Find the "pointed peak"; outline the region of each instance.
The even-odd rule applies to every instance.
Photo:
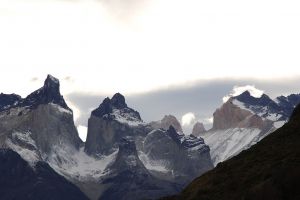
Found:
[[[247,90],[245,91],[241,94],[237,96],[233,97],[233,99],[236,99],[240,101],[245,103],[249,103],[257,101],[265,101],[267,102],[272,101],[270,97],[267,95],[263,93],[259,95],[255,95],[249,91]]]
[[[25,105],[34,107],[38,105],[43,104],[53,103],[59,105],[64,108],[71,110],[67,105],[64,100],[62,95],[60,93],[60,87],[59,80],[51,75],[47,75],[47,77],[44,82],[44,86],[27,96],[23,103]]]
[[[59,79],[58,79],[50,74],[48,74],[46,80],[47,81],[48,80],[55,83],[59,83]]]
[[[60,86],[59,80],[51,75],[47,75],[47,77],[44,82],[44,88],[54,88],[59,91],[59,84]]]
[[[112,98],[111,101],[112,105],[118,109],[125,108],[127,107],[127,105],[125,101],[125,97],[121,94],[120,93],[116,93]]]
[[[92,111],[92,115],[96,116],[97,117],[103,117],[106,119],[110,119],[115,120],[113,119],[119,120],[123,122],[127,121],[131,122],[135,121],[139,123],[141,122],[141,118],[138,112],[133,109],[128,107],[125,101],[125,97],[121,94],[120,93],[116,93],[111,99],[109,97],[105,98],[101,104],[100,103],[99,107]]]
[[[238,95],[240,96],[252,96],[249,90],[244,91],[242,94]]]

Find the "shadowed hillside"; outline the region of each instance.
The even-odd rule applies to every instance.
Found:
[[[276,131],[265,138],[259,143],[248,150],[244,151],[237,156],[225,162],[218,164],[216,168],[208,172],[196,179],[190,184],[177,196],[162,198],[165,200],[208,200],[241,199],[245,200],[250,199],[271,199],[273,200],[282,199],[286,200],[291,199],[300,199],[300,104],[294,111],[292,116],[289,122],[281,128]]]

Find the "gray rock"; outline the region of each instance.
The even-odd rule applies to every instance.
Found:
[[[16,132],[23,134],[29,133],[31,138],[34,142],[40,155],[47,159],[47,157],[55,146],[70,147],[78,150],[82,142],[79,138],[77,130],[74,124],[72,111],[68,108],[59,92],[59,81],[53,77],[48,76],[43,87],[37,91],[29,95],[26,99],[31,99],[27,101],[34,103],[31,105],[21,103],[4,111],[0,112],[0,144],[5,145],[7,139],[14,139],[13,134]],[[19,140],[20,145],[24,146]],[[50,99],[53,97],[53,101]],[[18,141],[13,141],[17,143]]]
[[[181,188],[176,184],[161,180],[151,174],[146,168],[140,160],[138,156],[135,143],[133,139],[126,137],[128,138],[122,138],[119,143],[119,151],[116,159],[114,163],[106,169],[110,173],[102,180],[102,184],[107,185],[107,190],[101,195],[100,200],[114,200],[116,199],[121,200],[136,199],[134,200],[151,199],[156,199],[163,196],[167,194],[173,194]]]
[[[202,134],[206,132],[206,130],[203,124],[204,123],[196,122],[194,126],[193,125],[192,135],[196,136],[200,136]]]
[[[85,145],[85,150],[89,155],[98,156],[104,154],[106,155],[112,153],[119,145],[119,141],[124,137],[129,136],[138,138],[141,137],[145,137],[147,133],[152,129],[148,126],[142,121],[138,112],[128,107],[125,102],[125,98],[121,94],[117,93],[112,99],[106,98],[100,105],[96,110],[92,111],[91,116],[88,121],[88,130],[87,139]]]
[[[214,117],[213,124],[213,130],[223,130],[231,128],[254,128],[265,129],[265,127],[269,127],[270,123],[269,119],[265,119],[250,111],[246,109],[240,107],[231,102],[235,99],[231,98],[219,108],[214,112],[213,117]]]
[[[165,164],[165,167],[173,172],[174,179],[181,183],[186,183],[195,177],[200,175],[209,170],[213,168],[213,165],[210,157],[209,148],[204,142],[202,138],[197,138],[193,135],[187,136],[178,133],[172,126],[166,131],[162,129],[155,130],[148,134],[144,142],[144,150],[151,160],[162,162]]]
[[[183,133],[183,131],[181,125],[175,116],[171,115],[165,115],[162,120],[157,121],[153,122],[149,122],[151,123],[149,125],[153,127],[153,129],[159,129],[161,128],[165,130],[168,130],[170,126],[173,126],[177,132]]]

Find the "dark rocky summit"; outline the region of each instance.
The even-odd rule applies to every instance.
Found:
[[[48,75],[44,83],[44,86],[27,96],[21,104],[23,106],[37,107],[39,105],[52,103],[60,106],[71,111],[71,110],[67,105],[63,97],[60,93],[60,85],[59,80],[54,77],[50,75]]]
[[[15,105],[16,105],[22,100],[21,96],[14,94],[5,94],[1,93],[0,96],[0,112],[8,109]]]
[[[119,142],[123,137],[130,136],[145,136],[149,130],[149,129],[144,123],[141,119],[140,115],[138,112],[127,106],[124,96],[118,93],[111,98],[105,98],[98,108],[93,111],[92,112],[88,122],[88,133],[85,147],[85,151],[90,155],[96,156],[104,154],[108,154],[112,152],[118,148]]]
[[[111,99],[107,97],[108,98],[105,98],[98,108],[93,111],[92,110],[92,115],[98,117],[104,117],[108,119],[114,119],[112,114],[114,109],[121,110],[125,113],[127,113],[133,117],[138,120],[141,120],[140,114],[136,111],[128,107],[125,101],[125,97],[121,94],[120,93],[116,93]]]

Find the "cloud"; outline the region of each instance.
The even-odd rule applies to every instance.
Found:
[[[65,81],[74,81],[72,77],[70,76],[66,76],[62,79]]]
[[[246,85],[244,86],[234,86],[231,92],[227,95],[223,97],[223,101],[224,103],[227,102],[230,97],[238,96],[239,95],[246,91],[249,91],[252,96],[257,98],[261,97],[261,95],[265,92],[262,90],[258,89],[253,85]]]
[[[107,10],[110,14],[118,20],[124,23],[128,23],[132,20],[134,20],[135,16],[142,12],[147,6],[147,4],[150,2],[146,0],[102,0],[101,2],[102,4]]]
[[[259,77],[258,78],[289,77],[300,74],[299,65],[300,27],[293,25],[299,22],[299,15],[286,15],[282,13],[298,13],[297,6],[285,5],[274,3],[267,4],[256,1],[250,4],[246,3],[237,4],[233,2],[218,1],[201,1],[189,0],[185,1],[159,0],[117,0],[31,1],[12,0],[0,2],[0,24],[1,28],[0,39],[0,66],[3,66],[3,73],[0,82],[0,87],[9,81],[13,76],[16,83],[27,77],[37,76],[46,73],[57,74],[62,77],[69,75],[75,78],[71,92],[88,92],[109,91],[116,90],[129,93],[143,92],[162,88],[174,84],[184,84],[188,81],[194,81],[199,79]],[[134,13],[134,25],[126,26],[122,16],[130,15]],[[120,23],[111,15],[119,15]],[[151,5],[144,6],[144,1],[151,2]],[[265,9],[271,5],[273,9]],[[143,7],[148,7],[146,12]],[[11,14],[6,13],[11,10]]]
[[[85,142],[86,141],[87,133],[87,127],[85,126],[80,125],[78,126],[77,127],[77,131],[78,129],[79,136],[81,139],[81,140]]]
[[[176,86],[149,92],[131,95],[124,93],[128,106],[138,111],[145,122],[155,121],[160,119],[167,114],[171,114],[180,119],[187,113],[191,112],[195,115],[197,120],[199,120],[205,124],[207,129],[212,123],[212,118],[208,117],[213,115],[213,113],[222,103],[221,99],[232,90],[235,85],[243,86],[248,85],[254,85],[258,88],[262,88],[272,99],[280,95],[287,95],[293,93],[299,93],[299,84],[300,77],[293,79],[275,79],[271,81],[264,81],[252,79],[216,79],[208,81],[202,81],[186,86]],[[66,99],[70,102],[69,106],[73,109],[73,106],[80,111],[79,117],[76,117],[76,113],[74,113],[76,121],[75,122],[76,125],[87,125],[88,119],[93,109],[96,109],[106,96],[110,97],[119,90],[115,90],[113,93],[107,94],[99,93],[99,94],[80,92],[72,93],[65,95]],[[11,90],[8,92],[15,92],[15,90]]]
[[[39,80],[39,78],[38,77],[34,77],[29,81],[34,82],[35,82]]]
[[[66,95],[66,100],[68,105],[73,111],[75,123],[77,125],[87,125],[88,118],[90,117],[91,111],[97,108],[106,96],[87,93],[73,93]]]
[[[208,117],[210,118],[205,118],[203,121],[204,124],[212,124],[213,122],[213,117]]]
[[[184,114],[181,119],[182,126],[189,126],[193,124],[195,122],[196,118],[194,113],[190,112],[185,114]]]
[[[76,104],[75,106],[73,102],[66,99],[66,101],[67,105],[71,108],[73,112],[73,117],[75,122],[75,124],[82,115],[81,110],[81,109],[78,108]],[[79,123],[82,124],[86,124],[84,123]]]

